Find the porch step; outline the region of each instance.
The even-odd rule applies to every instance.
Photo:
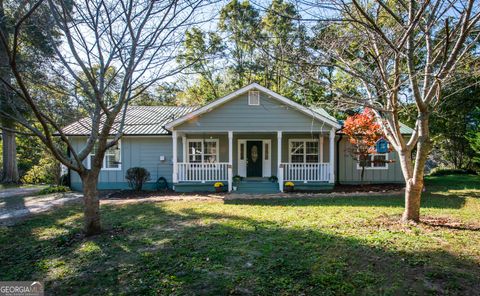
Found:
[[[215,182],[207,182],[205,183],[179,183],[175,184],[175,192],[185,193],[200,192],[215,192],[214,183]]]
[[[242,181],[238,186],[236,193],[263,194],[276,193],[280,192],[278,187],[278,183],[274,183],[267,180],[248,180],[246,181]]]

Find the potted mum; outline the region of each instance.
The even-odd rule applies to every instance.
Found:
[[[284,186],[284,191],[287,192],[293,192],[294,188],[294,183],[290,181],[289,181],[285,183]]]
[[[217,193],[225,191],[224,190],[224,184],[221,182],[217,182],[214,184],[215,190]]]

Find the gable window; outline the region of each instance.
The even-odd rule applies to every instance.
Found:
[[[291,139],[289,142],[289,154],[290,162],[295,163],[319,163],[319,144],[317,140],[303,140]]]
[[[388,153],[378,153],[376,154],[372,154],[368,155],[366,164],[365,169],[388,169]],[[357,169],[362,169],[362,168],[359,162],[357,162]]]
[[[191,163],[213,163],[218,162],[218,148],[219,144],[218,139],[204,139],[206,140],[198,139],[188,139],[188,161]]]
[[[253,105],[257,106],[260,105],[260,92],[258,91],[249,91],[248,94],[248,103],[249,105]]]
[[[105,154],[103,159],[102,168],[100,169],[107,170],[121,170],[121,144],[118,140],[117,144],[111,147],[105,151]],[[94,158],[98,150],[98,143],[95,143],[95,144],[87,160],[87,167],[90,168]]]

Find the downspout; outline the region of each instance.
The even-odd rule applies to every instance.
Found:
[[[343,137],[343,133],[340,133],[337,141],[336,150],[336,161],[335,178],[335,183],[336,185],[340,185],[339,176],[340,162],[339,164],[340,156],[340,141],[341,141]],[[339,132],[341,130],[340,128]]]

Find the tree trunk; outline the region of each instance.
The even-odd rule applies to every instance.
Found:
[[[15,133],[11,131],[3,129],[2,132],[2,137],[3,145],[2,149],[3,159],[3,172],[1,182],[4,183],[19,183],[19,176],[17,164],[16,146],[16,142]],[[2,120],[2,126],[13,130],[13,124],[6,120]]]
[[[405,198],[405,208],[402,219],[405,222],[409,221],[420,222],[420,214],[421,196],[424,186],[424,170],[427,159],[431,149],[431,142],[429,136],[429,131],[428,127],[429,121],[429,113],[420,113],[419,119],[420,123],[419,138],[416,147],[417,148],[414,166],[412,163],[411,151],[403,151],[399,153],[403,173],[406,181]]]
[[[362,166],[361,175],[361,186],[364,186],[364,178],[365,166]]]
[[[3,160],[3,173],[1,177],[1,183],[19,183],[19,177],[17,163],[16,150],[15,133],[11,131],[14,130],[15,125],[12,119],[1,115],[1,125],[4,127],[12,130],[2,130],[2,134],[3,146],[2,150]],[[14,102],[12,99],[12,92],[6,84],[0,81],[0,111],[5,113],[0,115],[11,114],[13,113],[11,107]],[[4,82],[11,83],[11,76],[9,70],[8,56],[4,46],[0,46],[0,76]],[[9,40],[9,33],[7,29],[6,19],[4,9],[4,1],[0,0],[0,30],[5,39]]]
[[[98,192],[97,187],[98,177],[98,173],[94,173],[90,171],[83,176],[82,175],[82,180],[84,199],[84,231],[87,236],[95,235],[101,233],[102,231],[100,219],[99,206]]]
[[[423,180],[419,180],[421,181],[416,183],[414,179],[410,179],[406,181],[405,198],[405,208],[404,212],[402,216],[402,221],[408,222],[409,221],[420,222],[420,213],[421,195],[423,187]]]

